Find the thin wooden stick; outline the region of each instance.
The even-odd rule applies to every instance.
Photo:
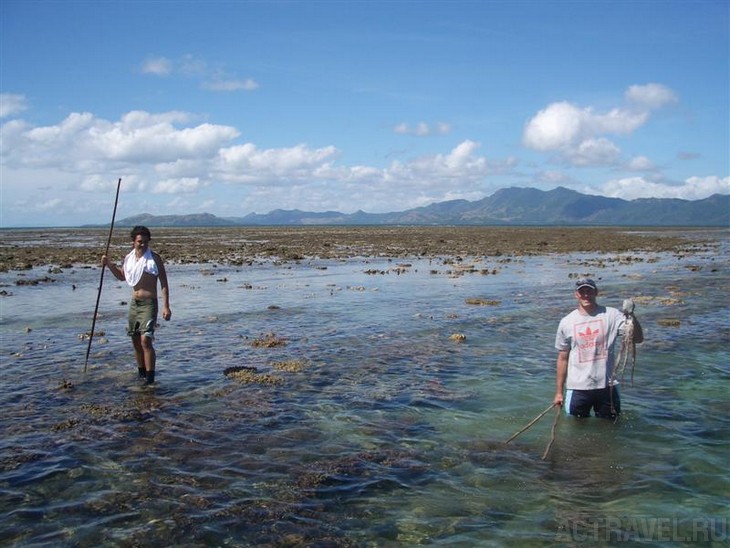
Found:
[[[562,413],[561,412],[562,410],[560,406],[558,406],[551,430],[551,439],[547,445],[541,460],[546,460],[553,444],[556,438],[556,431],[559,419]]]
[[[91,329],[89,336],[89,340],[85,358],[84,373],[87,371],[88,362],[95,326],[103,283],[105,268],[102,264],[100,281],[98,291]],[[104,254],[108,255],[111,240],[113,231],[116,211],[121,184],[122,179],[119,177],[117,186],[115,199],[109,233]]]
[[[532,426],[556,405],[553,403],[524,427],[509,438],[505,443],[506,444],[510,443],[512,440]]]

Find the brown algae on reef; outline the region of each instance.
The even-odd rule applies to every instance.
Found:
[[[300,372],[304,370],[306,365],[305,360],[297,359],[293,359],[291,360],[281,361],[273,363],[273,368],[280,371],[289,372]]]
[[[235,366],[224,369],[224,375],[228,378],[243,384],[276,385],[280,385],[284,382],[282,378],[274,375],[259,373],[257,368],[248,366]]]
[[[498,300],[496,300],[477,298],[466,298],[465,303],[469,305],[488,306],[498,306],[502,303]]]
[[[154,248],[168,263],[212,265],[250,265],[256,262],[273,259],[284,262],[299,262],[308,258],[339,259],[358,257],[374,257],[394,259],[452,257],[490,257],[505,260],[512,256],[529,256],[576,252],[581,253],[676,252],[680,258],[706,248],[702,232],[653,228],[631,229],[627,227],[507,227],[472,226],[427,227],[422,226],[245,227],[155,228]],[[0,272],[28,270],[40,266],[53,265],[68,269],[83,265],[99,266],[101,241],[105,238],[103,229],[80,228],[46,232],[38,238],[39,231],[0,231]],[[128,227],[114,228],[111,254],[121,257],[128,249]],[[204,275],[213,275],[216,269],[204,267]],[[404,272],[407,263],[398,263],[397,271]],[[53,277],[45,277],[44,282],[53,282]]]
[[[280,346],[284,346],[287,344],[285,339],[280,337],[273,333],[269,333],[261,337],[254,339],[251,344],[252,347],[259,347],[270,348]]]

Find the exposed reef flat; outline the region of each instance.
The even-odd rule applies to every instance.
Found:
[[[505,256],[537,255],[580,252],[590,253],[671,252],[690,254],[698,250],[707,250],[707,246],[728,235],[726,229],[688,229],[605,227],[377,227],[302,227],[152,228],[152,246],[169,263],[210,263],[239,265],[262,260],[295,261],[309,259],[345,259],[357,257],[404,258]],[[0,229],[0,271],[21,270],[42,266],[98,265],[109,233],[104,229],[81,229],[55,228],[51,229]],[[109,254],[118,261],[130,248],[127,227],[114,230]]]

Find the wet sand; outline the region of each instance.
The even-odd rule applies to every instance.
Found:
[[[356,257],[406,258],[543,255],[576,252],[594,253],[671,252],[690,254],[696,250],[706,250],[715,240],[727,236],[727,230],[717,229],[638,228],[614,227],[603,228],[560,227],[246,227],[224,228],[152,228],[152,247],[169,263],[211,263],[240,265],[262,260],[295,261],[309,259],[344,259]],[[64,267],[83,265],[97,265],[106,245],[108,229],[58,229],[0,230],[0,271],[23,270],[45,265]],[[114,229],[109,254],[117,261],[130,249],[129,228]]]

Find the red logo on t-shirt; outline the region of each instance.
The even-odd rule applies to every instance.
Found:
[[[579,363],[592,362],[598,359],[602,359],[606,357],[605,339],[602,332],[603,323],[599,320],[594,320],[575,325]]]

